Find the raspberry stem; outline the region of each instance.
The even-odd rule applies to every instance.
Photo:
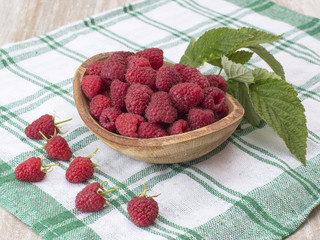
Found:
[[[45,141],[46,139],[47,143],[49,140],[40,130],[39,132]]]
[[[40,167],[40,171],[47,173],[48,173],[52,166],[56,166],[60,164],[51,164],[49,165],[45,165]]]
[[[103,184],[107,183],[108,185],[108,182],[107,181],[103,181],[102,183],[101,181],[100,187],[97,191],[97,193],[103,196],[106,195],[106,194],[121,188],[122,187],[111,188],[113,189],[104,190],[103,185]],[[109,198],[110,199],[105,199],[107,200],[111,199]]]
[[[144,191],[138,195],[138,197],[142,197],[147,198],[148,197],[149,198],[153,198],[159,196],[160,194],[155,195],[151,196],[148,196],[146,195],[147,191],[151,191],[151,189],[147,189],[145,184],[144,187]]]
[[[87,158],[91,160],[91,158],[95,155],[98,150],[98,147],[93,153],[86,157]],[[98,166],[98,165],[97,164],[97,166]]]
[[[55,123],[56,127],[58,125],[72,120],[72,118],[65,120]]]

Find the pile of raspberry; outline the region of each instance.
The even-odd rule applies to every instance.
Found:
[[[128,137],[143,138],[152,138],[178,134],[204,127],[226,116],[229,111],[225,95],[227,88],[227,82],[222,76],[213,74],[205,75],[195,68],[181,64],[164,64],[163,51],[158,48],[148,48],[137,52],[121,51],[115,52],[105,60],[95,62],[89,65],[81,82],[82,91],[89,100],[90,113],[99,123],[106,130]]]

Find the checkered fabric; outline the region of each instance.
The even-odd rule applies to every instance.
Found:
[[[46,239],[111,239],[115,240],[130,239],[186,239],[229,239],[281,239],[295,231],[320,200],[320,82],[320,23],[318,19],[302,15],[265,0],[145,0],[87,18],[44,35],[25,41],[4,46],[0,50],[0,199],[0,204]],[[102,143],[83,123],[75,107],[72,90],[72,82],[75,71],[84,60],[98,53],[121,50],[137,51],[149,47],[157,47],[163,49],[166,62],[179,62],[191,38],[197,38],[210,29],[224,26],[232,28],[252,27],[276,34],[286,33],[280,41],[264,45],[284,67],[286,78],[297,91],[306,111],[308,131],[307,166],[303,166],[288,150],[278,135],[267,124],[258,129],[243,121],[242,131],[236,131],[229,139],[216,149],[203,157],[185,163],[166,165],[151,164],[128,158]],[[41,148],[44,141],[27,139],[24,133],[25,127],[35,119],[46,113],[57,115],[56,120],[73,119],[61,128],[75,156],[86,156],[99,149],[93,160],[97,165],[93,179],[82,184],[72,184],[66,181],[65,172],[70,163],[49,159]],[[75,208],[75,196],[80,190],[93,181],[108,181],[110,187],[121,186],[121,190],[115,191],[109,206],[95,213],[82,213]],[[143,184],[152,189],[151,195],[162,193],[156,199],[159,205],[159,214],[154,224],[149,227],[140,228],[131,223],[126,209],[128,201],[143,190]],[[17,165],[32,156],[46,157],[45,163],[58,163],[42,182],[35,183],[18,182],[14,176],[14,170]],[[268,66],[257,56],[251,59],[248,68]],[[205,73],[216,73],[219,69],[206,65],[200,69]]]

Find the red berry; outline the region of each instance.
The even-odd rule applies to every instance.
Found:
[[[203,89],[210,86],[209,83],[208,79],[203,75],[202,74],[199,70],[193,67],[189,67],[189,66],[185,68],[184,69],[182,72],[182,77],[184,80],[184,82],[189,82],[198,84],[202,89]]]
[[[107,107],[109,108],[105,108],[102,112],[99,119],[99,124],[108,131],[115,132],[116,130],[115,122],[118,116],[122,113],[118,108],[112,107]]]
[[[173,66],[163,66],[157,71],[156,82],[156,86],[158,90],[168,92],[172,86],[173,86],[183,81],[179,73],[175,70]]]
[[[53,159],[61,160],[65,161],[70,160],[72,156],[72,152],[67,142],[63,137],[54,135],[53,137],[49,139],[44,136],[43,137],[47,142],[44,146],[49,157]]]
[[[190,128],[190,130],[194,130],[208,125],[214,122],[214,114],[212,110],[208,109],[193,108],[189,110],[188,117],[188,124]]]
[[[151,99],[153,92],[147,85],[143,85],[138,83],[134,83],[129,87],[125,99],[126,108],[128,112],[137,114],[142,115],[145,113],[145,110]]]
[[[65,122],[72,120],[70,119],[66,120],[56,123],[55,124],[55,119],[52,115],[46,114],[40,117],[34,121],[25,128],[25,132],[26,136],[32,139],[42,139],[42,135],[39,133],[41,132],[48,138],[54,135],[55,131],[60,132],[58,125]]]
[[[17,180],[29,182],[37,182],[42,180],[45,176],[48,171],[51,167],[52,166],[57,165],[57,164],[42,166],[42,159],[38,157],[32,157],[19,164],[15,169],[14,173]]]
[[[158,70],[163,64],[163,50],[162,50],[158,48],[150,48],[139,51],[135,55],[139,57],[144,57],[148,59],[153,69]]]
[[[128,61],[128,65],[127,63],[128,70],[129,68],[142,67],[151,67],[151,65],[148,59],[144,57],[131,56],[127,59]]]
[[[166,136],[168,135],[166,131],[157,124],[153,123],[146,122],[142,122],[139,127],[138,132],[138,137],[141,138],[154,138]]]
[[[227,91],[228,85],[228,84],[224,77],[220,75],[210,74],[212,75],[205,75],[205,76],[208,80],[211,87],[216,87],[220,89],[225,92]]]
[[[177,111],[173,106],[171,101],[170,96],[167,92],[159,91],[153,94],[150,102],[146,109],[145,114],[146,117],[150,123],[157,123],[161,122],[166,123],[170,123],[174,122],[178,115]]]
[[[174,64],[174,66],[173,66],[176,71],[179,72],[180,76],[181,75],[183,71],[187,66],[183,64],[181,64],[177,63],[179,64]]]
[[[116,128],[119,133],[124,136],[131,137],[138,137],[138,129],[140,124],[146,120],[141,116],[137,114],[129,113],[123,113],[119,115],[115,122]]]
[[[90,101],[89,107],[91,116],[97,119],[99,119],[100,116],[103,110],[104,109],[112,106],[112,103],[110,98],[105,96],[101,94],[97,95]]]
[[[99,93],[103,86],[103,82],[99,75],[87,75],[83,77],[81,81],[81,89],[88,99],[91,99]]]
[[[202,108],[209,109],[210,109],[214,112],[219,112],[224,110],[226,102],[225,93],[220,89],[216,87],[209,87],[205,89],[204,90],[204,98],[201,104]]]
[[[101,73],[102,68],[105,63],[105,61],[98,61],[90,64],[89,65],[86,70],[86,74],[91,75],[100,75]]]
[[[94,164],[91,160],[92,156],[96,153],[98,149],[91,155],[86,157],[82,157],[80,156],[74,159],[70,164],[67,170],[66,171],[66,175],[65,175],[67,180],[72,183],[80,183],[89,179],[93,176],[94,172],[94,167],[98,166]]]
[[[190,83],[186,82],[187,83],[180,83],[172,87],[169,92],[173,105],[176,107],[179,112],[183,113],[187,113],[191,108],[196,106],[201,103],[204,97],[203,91],[200,86],[194,83]]]
[[[187,121],[183,119],[181,119],[174,122],[174,123],[169,126],[167,131],[169,135],[181,134],[182,133],[187,132],[189,127]]]
[[[153,198],[154,196],[150,197],[146,196],[146,191],[150,190],[149,189],[145,189],[143,193],[137,196],[132,198],[129,202],[127,206],[127,210],[131,220],[134,224],[140,227],[145,227],[150,225],[154,222],[157,217],[159,210],[158,204]]]
[[[126,73],[125,77],[128,83],[132,84],[134,83],[138,83],[149,86],[152,90],[155,90],[156,88],[156,77],[157,73],[153,68],[149,67],[139,67],[135,68],[129,68]]]
[[[101,73],[100,75],[103,81],[108,85],[110,85],[113,80],[117,79],[123,81],[125,81],[125,74],[127,69],[127,65],[126,58],[123,56],[119,54],[112,54],[105,62],[104,66],[102,68]]]
[[[129,89],[130,84],[123,82],[119,80],[115,80],[111,83],[110,88],[110,95],[112,103],[113,106],[121,110],[124,110],[125,108],[125,97],[127,93],[128,87]]]
[[[77,194],[75,201],[75,205],[78,210],[84,212],[95,212],[101,210],[107,203],[105,198],[104,197],[105,194],[114,190],[119,189],[119,187],[112,189],[108,190],[104,190],[102,186],[104,182],[100,184],[97,182],[95,182],[88,185]]]

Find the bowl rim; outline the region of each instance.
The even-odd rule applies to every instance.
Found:
[[[230,94],[226,93],[227,102],[229,106],[229,112],[227,116],[211,124],[204,127],[180,134],[154,138],[138,138],[123,136],[109,131],[103,128],[91,115],[89,111],[89,101],[83,93],[81,89],[81,81],[85,74],[87,66],[94,62],[107,59],[113,52],[103,52],[105,53],[100,53],[89,58],[80,65],[75,73],[73,81],[73,92],[75,104],[78,112],[85,125],[96,135],[100,138],[107,140],[108,142],[112,142],[118,144],[137,147],[156,147],[180,143],[186,142],[198,137],[206,135],[210,133],[219,132],[233,123],[241,120],[244,114],[244,109],[240,103],[233,97]],[[173,63],[166,62],[164,63],[169,65]]]

